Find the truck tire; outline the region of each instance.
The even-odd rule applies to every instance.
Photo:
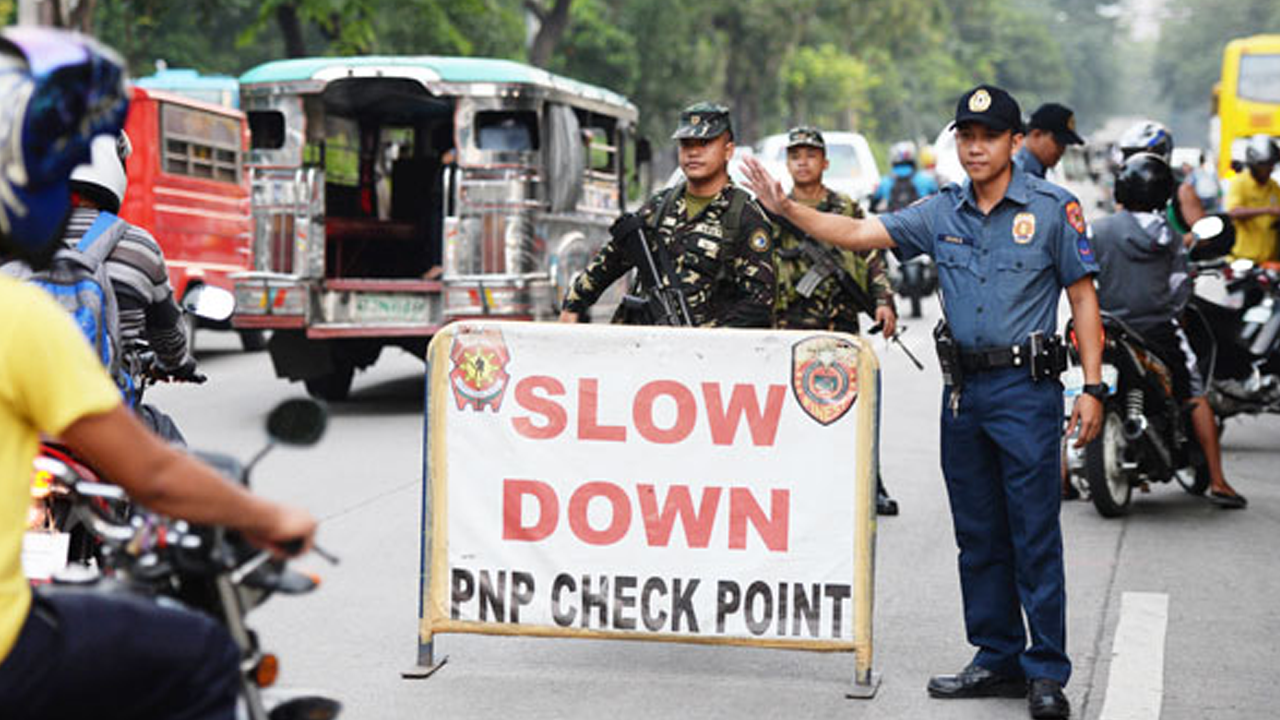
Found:
[[[1120,416],[1114,409],[1108,408],[1105,412],[1101,432],[1085,449],[1085,475],[1090,491],[1090,497],[1100,515],[1110,518],[1119,517],[1127,514],[1131,500],[1132,486],[1120,467],[1125,442],[1121,430],[1122,422]]]
[[[237,330],[240,341],[243,350],[247,352],[258,352],[264,350],[267,346],[267,340],[266,331],[258,329]]]
[[[304,383],[308,393],[313,397],[331,402],[338,402],[346,400],[349,396],[354,374],[354,366],[348,363],[339,363],[331,373],[311,378],[305,379]]]

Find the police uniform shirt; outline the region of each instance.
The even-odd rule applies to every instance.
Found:
[[[950,184],[939,193],[898,212],[880,217],[896,246],[894,253],[903,261],[923,253],[935,258],[947,318],[957,342],[966,350],[1006,347],[1025,342],[1029,333],[1038,330],[1050,335],[1056,330],[1057,304],[1062,288],[1098,271],[1079,201],[1068,191],[1015,168],[1004,198],[985,216],[978,208],[970,180],[961,185]]]
[[[1023,171],[1041,179],[1046,177],[1047,170],[1045,167],[1029,148],[1024,144],[1016,154],[1013,161],[1020,166]]]

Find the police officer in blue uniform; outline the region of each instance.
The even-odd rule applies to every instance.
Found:
[[[1082,145],[1084,141],[1075,131],[1075,120],[1073,112],[1067,107],[1057,103],[1046,103],[1033,112],[1027,125],[1027,133],[1021,148],[1015,156],[1015,161],[1023,171],[1044,179],[1049,169],[1057,165],[1069,145]]]
[[[974,660],[958,674],[932,677],[926,689],[934,698],[1026,697],[1032,718],[1067,718],[1071,709],[1062,689],[1072,670],[1065,646],[1065,586],[1059,518],[1062,387],[1057,378],[1066,356],[1055,335],[1058,298],[1067,289],[1087,388],[1073,408],[1067,433],[1077,432],[1077,448],[1094,439],[1101,425],[1101,324],[1092,276],[1097,270],[1079,203],[1069,192],[1018,169],[1011,159],[1023,136],[1017,101],[1000,88],[982,84],[960,98],[955,117],[958,153],[970,179],[898,212],[862,220],[819,213],[787,199],[780,186],[757,162],[746,161],[749,185],[767,209],[783,215],[815,238],[847,249],[892,248],[902,261],[919,254],[931,255],[938,266],[946,318],[935,332],[947,387],[943,395],[941,457],[956,533],[967,636],[977,650]]]

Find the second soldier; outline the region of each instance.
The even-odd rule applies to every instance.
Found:
[[[637,213],[652,256],[672,270],[671,284],[683,297],[692,326],[771,328],[775,296],[773,232],[767,218],[748,193],[730,180],[727,167],[735,149],[729,110],[724,106],[703,102],[684,109],[673,138],[679,142],[679,163],[686,180],[653,195]],[[566,295],[560,321],[576,323],[606,288],[633,268],[639,268],[637,295],[654,290],[641,253],[636,250],[640,233],[616,234],[587,265]],[[649,323],[621,307],[614,322]]]
[[[893,336],[896,326],[896,311],[882,249],[858,252],[837,250],[809,238],[792,225],[777,218],[779,225],[776,257],[777,279],[776,323],[782,329],[829,330],[859,334],[859,304],[846,285],[851,279],[874,301],[874,318],[886,336]],[[819,211],[860,218],[865,215],[855,200],[826,186],[823,181],[828,164],[825,140],[819,129],[803,126],[789,130],[786,151],[787,169],[793,181],[792,199]],[[898,507],[877,476],[877,512],[882,515],[898,515]],[[835,262],[814,262],[824,256]]]

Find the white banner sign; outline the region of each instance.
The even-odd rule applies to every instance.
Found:
[[[451,325],[435,338],[429,353],[428,494],[422,632],[471,632],[595,636],[638,636],[696,642],[727,642],[821,649],[855,649],[859,621],[869,635],[874,460],[879,366],[866,343],[847,334],[470,322]]]

